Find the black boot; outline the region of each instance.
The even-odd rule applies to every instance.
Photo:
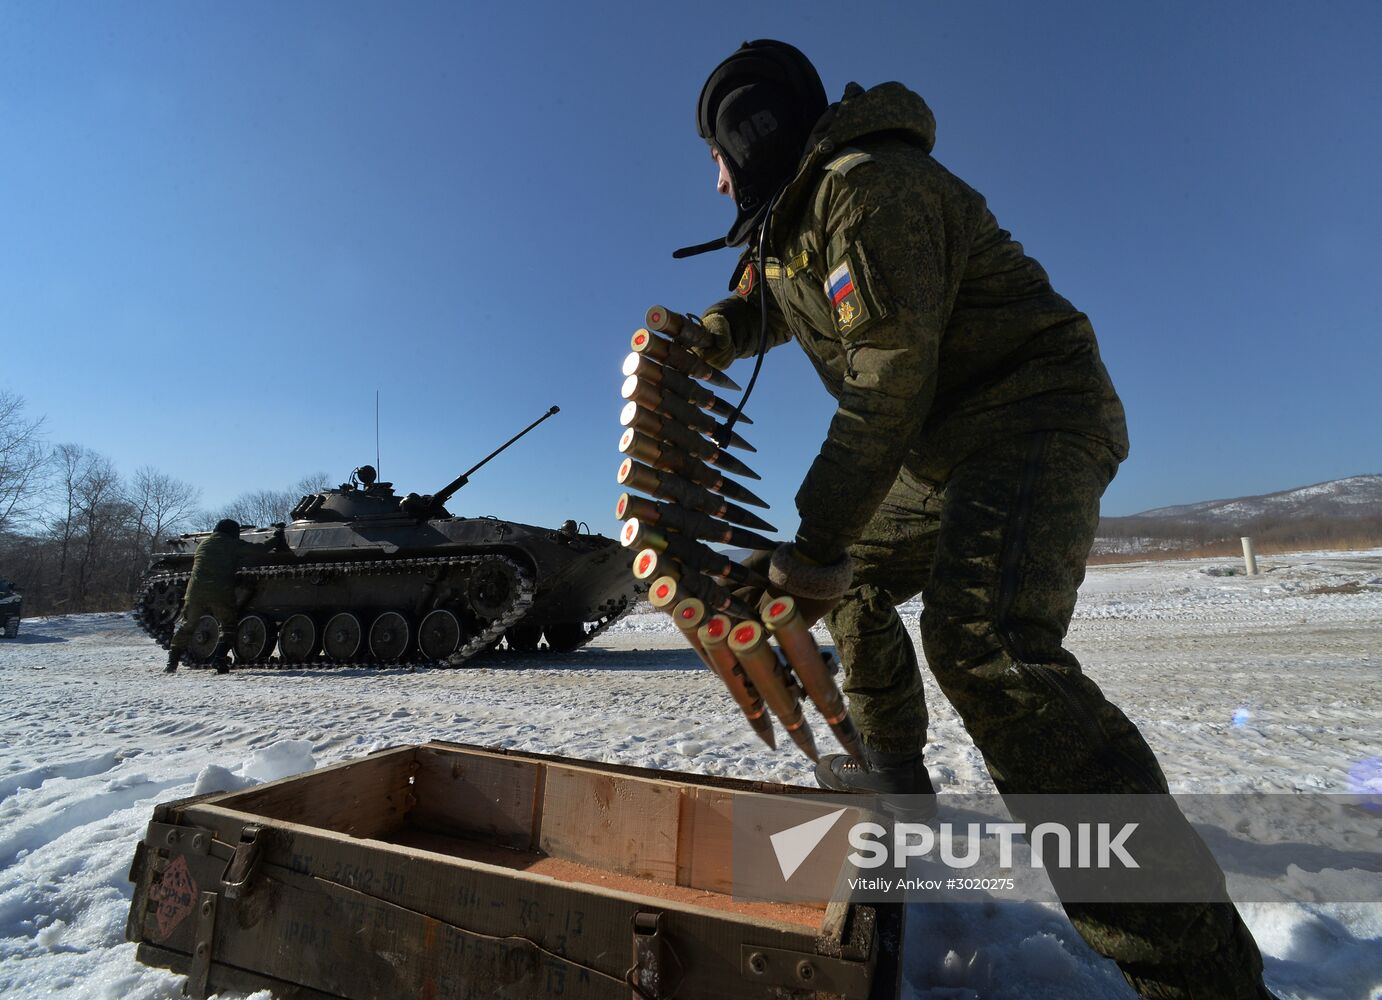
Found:
[[[835,791],[898,795],[936,795],[920,751],[905,753],[889,753],[865,747],[866,762],[862,762],[847,754],[822,755],[815,769],[815,776],[821,787]]]
[[[164,670],[165,673],[174,673],[178,667],[180,659],[180,655],[177,651],[170,650],[168,655],[167,664]]]

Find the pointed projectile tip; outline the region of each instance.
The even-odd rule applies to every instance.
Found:
[[[770,749],[776,749],[775,733],[768,715],[764,712],[755,718],[748,718],[754,731]]]
[[[819,762],[819,754],[809,724],[804,721],[798,728],[789,730],[789,734],[796,745],[814,762]]]

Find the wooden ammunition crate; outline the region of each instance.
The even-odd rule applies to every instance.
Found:
[[[806,788],[675,773],[447,743],[396,748],[240,792],[216,794],[159,805],[137,850],[129,878],[136,884],[126,932],[142,962],[186,974],[194,998],[223,989],[270,989],[276,997],[311,998],[671,998],[826,998],[890,1000],[898,994],[902,908],[835,901],[826,905],[770,904],[730,896],[730,811],[739,796],[814,794]]]

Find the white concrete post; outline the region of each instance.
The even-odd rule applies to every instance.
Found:
[[[1258,575],[1258,570],[1251,537],[1243,536],[1241,540],[1245,565],[1246,575]]]

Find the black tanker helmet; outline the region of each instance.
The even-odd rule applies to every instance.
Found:
[[[737,214],[727,237],[689,250],[696,252],[746,243],[774,195],[792,178],[806,150],[807,139],[829,104],[820,77],[810,61],[796,48],[784,42],[766,39],[747,42],[714,69],[704,85],[698,101],[697,126],[699,134],[719,152],[733,183]],[[677,257],[690,255],[678,250]]]
[[[238,535],[240,530],[240,525],[234,519],[226,518],[217,522],[214,528],[214,532],[219,534]]]

